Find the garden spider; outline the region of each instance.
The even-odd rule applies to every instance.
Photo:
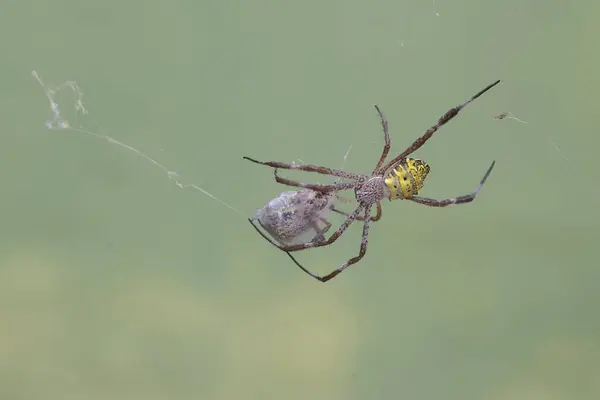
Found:
[[[291,252],[330,245],[336,241],[356,219],[364,220],[362,237],[359,254],[348,261],[327,275],[321,276],[312,273],[301,267],[309,275],[322,282],[326,282],[340,274],[348,267],[360,261],[366,255],[370,222],[381,219],[381,200],[388,197],[389,201],[399,199],[408,200],[431,207],[443,207],[453,204],[469,203],[476,197],[493,169],[495,160],[490,166],[473,193],[452,198],[440,200],[417,196],[430,170],[429,166],[425,161],[407,157],[421,147],[440,128],[458,115],[461,110],[483,94],[498,84],[498,80],[477,93],[464,103],[449,110],[417,140],[403,152],[383,166],[389,152],[391,142],[388,131],[388,123],[379,107],[374,105],[380,117],[385,139],[384,148],[377,164],[370,175],[357,174],[315,165],[301,165],[272,161],[266,162],[246,157],[242,157],[252,162],[275,168],[274,173],[277,182],[285,185],[298,187],[324,193],[338,192],[343,190],[354,189],[357,206],[355,210],[347,215],[347,219],[328,239],[312,241],[306,243],[287,245],[279,245],[272,243],[284,252]],[[352,182],[342,182],[331,184],[307,184],[280,177],[277,173],[279,168],[315,172],[350,180]],[[377,206],[377,216],[371,216],[373,204]]]

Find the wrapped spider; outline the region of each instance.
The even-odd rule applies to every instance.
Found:
[[[263,208],[256,210],[255,218],[247,218],[251,224],[262,237],[278,249],[281,245],[286,246],[304,243],[325,240],[324,234],[331,227],[331,223],[327,220],[327,214],[333,206],[335,194],[318,192],[308,189],[296,191],[286,191],[270,201]],[[306,273],[312,276],[312,273],[302,266],[289,252],[285,252],[296,265]],[[254,221],[258,221],[261,226],[273,239],[264,234],[256,225]],[[319,226],[320,221],[325,227]],[[314,235],[309,240],[310,235]]]
[[[355,264],[363,258],[367,251],[370,222],[381,218],[381,201],[385,199],[392,200],[409,200],[419,204],[431,207],[444,207],[455,204],[465,204],[473,201],[486,181],[496,162],[490,165],[473,193],[440,200],[418,196],[430,171],[430,167],[424,160],[408,157],[424,145],[440,128],[458,115],[460,111],[500,82],[499,80],[484,88],[465,102],[449,110],[419,138],[400,154],[386,163],[391,144],[388,129],[388,123],[378,106],[374,106],[379,114],[384,134],[384,145],[382,153],[374,169],[368,175],[348,172],[315,165],[301,165],[272,161],[260,161],[246,156],[245,160],[275,168],[275,178],[278,183],[308,189],[328,195],[353,188],[358,205],[354,211],[347,215],[347,219],[328,239],[288,245],[275,245],[283,251],[290,252],[331,245],[342,235],[355,220],[364,220],[362,236],[359,253],[326,276],[319,276],[302,269],[316,279],[324,283],[338,275],[351,265]],[[332,184],[314,184],[299,182],[280,177],[277,173],[279,169],[292,169],[332,176],[347,180]],[[377,216],[371,216],[373,206],[377,206]]]
[[[331,223],[327,220],[327,215],[333,205],[335,195],[306,189],[298,191],[286,191],[270,201],[261,209],[257,210],[255,216],[251,221],[258,221],[264,230],[275,240],[281,244],[288,245],[324,240],[324,234],[331,227]],[[323,223],[325,227],[320,227],[318,223]],[[309,239],[307,235],[314,235]]]
[[[263,208],[256,210],[255,217],[248,220],[263,238],[276,247],[295,245],[326,240],[324,235],[332,225],[327,218],[330,211],[347,216],[346,212],[337,209],[334,204],[336,199],[346,202],[350,201],[340,196],[335,192],[320,192],[307,189],[296,191],[287,191],[280,194],[266,204]],[[286,252],[292,261],[306,273],[316,278],[313,274],[301,265],[290,253]],[[271,239],[261,231],[255,223],[256,220],[271,237]]]

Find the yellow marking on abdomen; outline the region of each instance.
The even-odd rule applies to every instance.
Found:
[[[423,187],[424,181],[430,171],[429,165],[424,161],[417,159],[408,158],[392,169],[388,176],[384,181],[390,192],[390,200],[401,199],[409,199],[418,194]]]

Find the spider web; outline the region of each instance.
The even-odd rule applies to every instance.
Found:
[[[73,126],[72,122],[65,118],[61,114],[60,107],[56,99],[58,94],[62,91],[71,91],[74,97],[75,120],[79,120],[83,116],[88,115],[88,110],[83,101],[84,94],[80,87],[76,81],[66,81],[58,85],[49,85],[45,83],[37,72],[34,69],[31,73],[33,77],[41,86],[49,102],[51,114],[51,119],[46,120],[45,127],[52,131],[67,131],[94,137],[98,139],[106,140],[109,144],[118,146],[143,159],[162,170],[170,181],[182,189],[195,189],[236,213],[244,217],[247,217],[241,211],[196,184],[190,183],[184,183],[181,179],[178,172],[170,169],[146,153],[128,144],[122,142],[108,135],[101,133],[97,130],[92,131],[85,128],[81,125]]]
[[[48,84],[44,82],[39,74],[34,69],[31,73],[33,78],[39,83],[49,103],[50,111],[50,119],[45,121],[45,127],[49,130],[55,132],[70,132],[92,137],[98,139],[104,140],[110,144],[126,150],[136,156],[140,157],[148,163],[163,171],[168,179],[181,189],[193,189],[198,191],[239,215],[247,219],[246,215],[236,208],[195,183],[184,183],[177,171],[171,169],[147,153],[131,145],[118,140],[109,135],[102,133],[99,128],[91,130],[81,124],[84,116],[89,116],[89,111],[83,101],[84,95],[83,91],[77,82],[72,80],[65,81],[57,85]],[[70,119],[63,116],[57,97],[62,91],[72,95],[74,113]],[[343,158],[341,169],[343,170],[352,146],[349,147]],[[303,160],[297,159],[294,164],[303,164]]]

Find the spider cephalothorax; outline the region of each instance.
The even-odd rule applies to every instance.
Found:
[[[377,104],[375,107],[380,116],[385,142],[382,154],[378,162],[370,175],[357,174],[315,165],[302,165],[272,161],[266,162],[244,157],[250,161],[275,168],[275,178],[278,183],[308,189],[330,195],[343,190],[353,189],[358,206],[349,214],[337,211],[347,216],[345,222],[328,239],[281,246],[271,242],[285,252],[290,252],[329,245],[336,241],[355,220],[364,220],[363,232],[359,254],[326,276],[318,276],[301,267],[306,272],[316,279],[325,282],[335,277],[349,266],[361,260],[366,254],[370,221],[378,221],[381,216],[381,200],[387,199],[391,200],[402,199],[433,207],[443,207],[453,204],[461,204],[473,201],[493,169],[495,162],[493,162],[484,175],[475,191],[471,194],[440,200],[417,196],[431,168],[425,161],[407,157],[423,145],[440,128],[458,115],[461,110],[501,81],[496,81],[477,93],[464,103],[449,110],[430,128],[406,150],[383,166],[390,149],[391,142],[388,131],[388,123]],[[330,184],[310,184],[289,180],[278,175],[278,168],[300,170],[338,177],[349,181]],[[374,204],[377,208],[377,215],[370,215]]]

